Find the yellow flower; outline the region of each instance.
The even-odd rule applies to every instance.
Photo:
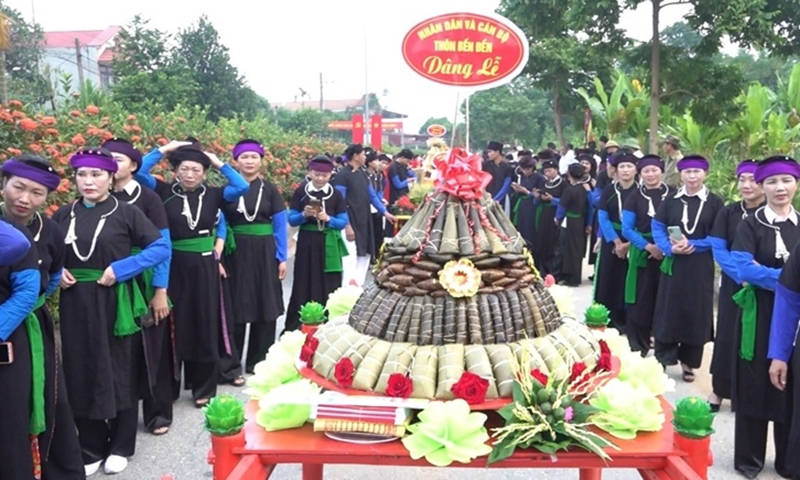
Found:
[[[632,81],[632,85],[636,93],[640,93],[642,89],[642,86],[639,80],[634,78]]]
[[[453,297],[458,298],[475,296],[480,286],[481,276],[480,272],[469,259],[461,259],[459,260],[454,260],[447,262],[439,273],[439,281],[448,293]]]

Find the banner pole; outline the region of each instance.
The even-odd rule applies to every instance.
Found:
[[[454,145],[455,134],[456,128],[459,109],[460,92],[457,92],[456,101],[456,106],[454,115],[453,126],[451,134],[451,138],[450,147],[452,148]]]
[[[470,152],[470,95],[466,95],[466,104],[465,127],[465,149]],[[455,131],[455,126],[454,129]]]

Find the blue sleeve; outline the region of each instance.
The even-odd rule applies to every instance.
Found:
[[[587,209],[586,222],[586,226],[589,227],[593,225],[593,220],[595,209],[592,198],[593,198],[593,191],[588,191],[587,194]]]
[[[727,247],[727,241],[722,238],[710,236],[708,238],[711,244],[714,259],[721,268],[723,272],[735,282],[735,283],[740,284],[741,282],[739,278],[737,265],[733,259],[730,252]]]
[[[506,177],[501,188],[498,192],[494,197],[493,200],[500,201],[504,199],[508,192],[512,181],[512,177]]]
[[[335,187],[337,191],[339,191],[342,196],[342,197],[346,199],[347,188],[343,185],[336,185]]]
[[[408,176],[413,178],[417,178],[417,174],[416,173],[413,169],[409,168],[407,170],[407,174]]]
[[[276,260],[280,263],[286,261],[288,256],[288,240],[287,217],[287,212],[284,210],[277,213],[272,216],[273,231],[273,235],[276,247]]]
[[[768,358],[780,360],[788,363],[792,355],[793,349],[800,317],[800,293],[788,289],[782,283],[777,283],[775,290],[775,298],[771,324],[768,353]]]
[[[635,211],[623,210],[622,215],[622,234],[627,239],[635,246],[641,250],[643,250],[647,247],[649,243],[635,228],[636,221],[637,217]]]
[[[560,204],[557,207],[555,216],[558,223],[560,225],[564,218],[566,214],[566,210],[564,206]]]
[[[169,249],[169,255],[167,259],[156,265],[153,269],[153,274],[152,285],[156,288],[168,288],[171,258],[171,238],[169,229],[161,229],[160,232],[163,240],[165,241]]]
[[[45,291],[45,296],[49,297],[49,296],[53,294],[58,287],[63,273],[63,268],[55,273],[50,275],[50,279],[47,287]]]
[[[406,180],[401,180],[400,181],[399,176],[395,175],[391,177],[392,185],[397,189],[402,189],[407,187],[408,185],[408,181]]]
[[[224,213],[220,211],[218,217],[216,228],[216,238],[224,241],[227,240],[227,224],[226,219]]]
[[[290,209],[288,212],[288,221],[289,225],[293,227],[297,227],[303,224],[305,220],[303,216],[303,212],[298,211]]]
[[[736,250],[731,252],[732,261],[737,265],[738,279],[742,283],[746,282],[765,289],[774,290],[781,270],[776,268],[766,267],[755,263],[753,255],[749,252]]]
[[[14,264],[23,258],[27,254],[28,250],[31,246],[30,243],[23,233],[18,230],[12,225],[4,220],[0,220],[0,265],[7,266]]]
[[[699,239],[689,239],[688,242],[689,245],[695,247],[695,253],[702,253],[710,251],[712,248],[712,243],[707,237]]]
[[[554,197],[550,202],[551,205],[557,208],[559,205],[560,207],[560,198],[558,198]]]
[[[170,257],[170,246],[163,238],[159,238],[142,250],[142,252],[111,263],[111,267],[119,284],[139,275],[145,270],[155,266],[164,261]]]
[[[655,243],[665,256],[673,256],[671,243],[670,243],[666,225],[654,218],[651,221],[651,229]]]
[[[602,189],[596,187],[591,193],[591,203],[596,209],[599,205],[602,193]]]
[[[228,164],[223,164],[219,171],[228,179],[228,183],[223,190],[223,198],[229,202],[233,202],[246,193],[249,189],[249,184],[245,179]]]
[[[607,211],[601,209],[598,213],[598,220],[599,226],[602,232],[604,240],[608,243],[615,242],[619,237],[611,223]]]
[[[39,269],[27,269],[10,273],[11,295],[0,306],[0,341],[6,341],[19,326],[33,309],[39,294],[40,285],[41,279]]]
[[[329,227],[336,230],[343,230],[348,223],[348,217],[346,212],[344,212],[331,217],[328,223]]]
[[[134,175],[134,179],[142,185],[152,190],[156,189],[156,179],[149,173],[163,157],[163,154],[158,149],[154,149],[143,157],[141,166],[137,170]]]
[[[374,190],[373,186],[370,184],[368,188],[372,206],[376,208],[381,215],[383,215],[386,213],[386,209],[381,200],[381,199]]]

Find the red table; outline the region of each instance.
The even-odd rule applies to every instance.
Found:
[[[302,480],[322,480],[324,464],[336,464],[431,467],[424,459],[412,460],[400,441],[375,445],[357,445],[331,440],[320,432],[314,432],[310,423],[299,429],[269,432],[258,426],[253,419],[258,407],[252,400],[247,407],[247,422],[243,431],[244,440],[239,440],[239,446],[214,445],[209,453],[208,463],[214,464],[214,480],[263,480],[269,477],[277,464],[302,464]],[[634,441],[612,440],[621,450],[607,450],[613,460],[607,464],[595,455],[581,450],[559,453],[555,464],[550,456],[531,450],[517,450],[512,457],[491,466],[491,468],[578,468],[580,480],[595,480],[601,478],[602,470],[608,468],[636,468],[645,480],[670,479],[705,480],[707,466],[713,462],[707,441],[698,443],[683,451],[674,445],[674,432],[669,418],[672,407],[662,398],[662,404],[668,417],[661,432],[640,433]],[[449,468],[486,468],[486,457],[481,457],[469,464],[452,463]]]

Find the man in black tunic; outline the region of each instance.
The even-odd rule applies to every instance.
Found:
[[[556,222],[559,227],[559,243],[557,249],[557,258],[556,263],[560,261],[559,278],[559,284],[574,287],[580,286],[581,280],[581,273],[583,256],[586,250],[586,239],[591,229],[590,223],[588,194],[591,188],[588,182],[590,178],[585,175],[584,167],[578,163],[573,163],[568,166],[569,185],[565,189],[561,196],[556,215]]]
[[[506,197],[509,191],[513,176],[513,168],[506,162],[502,153],[503,147],[502,143],[495,141],[490,141],[487,145],[487,152],[488,160],[483,162],[482,170],[489,173],[492,177],[491,182],[486,186],[486,191],[492,195],[493,200],[504,206]]]
[[[409,149],[403,149],[395,156],[388,170],[389,186],[389,205],[393,205],[401,196],[408,195],[411,186],[416,179],[416,174],[409,166],[409,161],[413,159],[414,155]]]

